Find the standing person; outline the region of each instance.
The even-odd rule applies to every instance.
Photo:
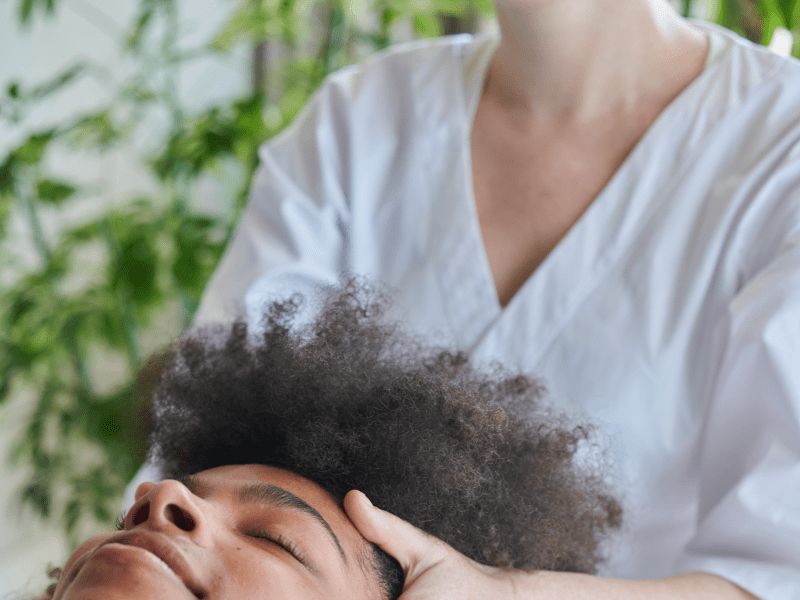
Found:
[[[198,322],[228,319],[241,310],[257,316],[276,289],[313,287],[333,282],[345,271],[375,277],[398,290],[398,301],[415,330],[451,341],[481,360],[497,360],[540,375],[562,408],[597,422],[616,443],[627,521],[603,578],[582,575],[516,574],[473,569],[467,560],[360,503],[350,515],[366,537],[397,557],[408,571],[405,599],[433,599],[471,596],[537,598],[800,598],[800,227],[800,65],[709,24],[681,19],[664,0],[495,0],[501,37],[458,37],[412,43],[331,76],[290,129],[263,147],[249,207],[202,303]]]

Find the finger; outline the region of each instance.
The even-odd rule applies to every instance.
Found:
[[[373,506],[369,499],[361,491],[351,490],[345,497],[344,506],[348,516],[362,535],[369,541],[375,543],[399,562],[407,577],[413,577],[413,572],[423,571],[442,559],[445,552],[445,545],[437,539],[390,513]]]

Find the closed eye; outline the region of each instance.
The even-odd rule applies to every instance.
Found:
[[[266,540],[280,547],[292,556],[307,568],[309,568],[308,560],[300,550],[297,545],[287,538],[282,535],[274,536],[266,532],[252,532],[247,534],[248,536]]]

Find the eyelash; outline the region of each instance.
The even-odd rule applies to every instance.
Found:
[[[305,566],[308,567],[307,561],[305,557],[296,545],[290,540],[281,535],[273,536],[264,532],[257,532],[248,534],[252,537],[264,539],[277,545],[282,548]]]
[[[306,558],[296,545],[290,540],[281,535],[275,536],[262,532],[250,533],[251,537],[263,539],[278,545],[290,554],[302,564],[307,567],[308,565]],[[115,525],[116,530],[120,531],[125,528],[125,518],[128,511],[124,511],[117,517]]]

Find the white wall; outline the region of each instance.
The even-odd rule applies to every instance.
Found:
[[[0,0],[0,85],[4,90],[12,80],[31,86],[53,75],[80,57],[91,57],[113,70],[125,69],[125,65],[120,54],[118,40],[135,14],[137,0],[59,0],[57,14],[52,18],[37,17],[28,31],[19,31],[16,16],[20,0]],[[0,599],[36,596],[46,587],[45,569],[48,564],[59,565],[66,559],[67,548],[59,530],[19,513],[14,495],[24,480],[24,473],[11,470],[6,461],[11,442],[16,437],[27,417],[30,401],[22,394],[0,409]],[[226,61],[208,60],[193,65],[181,80],[181,94],[190,108],[199,109],[217,100],[239,94],[247,88],[249,79],[249,56],[245,48],[238,55]],[[97,82],[86,80],[71,90],[44,104],[17,127],[0,124],[0,157],[33,130],[40,129],[69,115],[82,113],[101,105],[107,98],[107,91]],[[111,175],[111,192],[94,202],[123,202],[127,191],[140,186],[140,175],[131,166],[133,153],[122,151],[99,160],[86,158],[57,165],[90,181]],[[237,3],[229,0],[181,0],[181,37],[189,47],[211,38]]]

